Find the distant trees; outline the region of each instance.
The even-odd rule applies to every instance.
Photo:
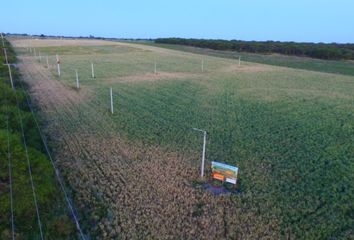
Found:
[[[156,43],[160,43],[182,45],[204,48],[208,48],[216,50],[229,50],[234,51],[256,53],[267,54],[276,53],[288,55],[304,56],[321,59],[346,60],[354,60],[354,44],[341,44],[333,43],[329,44],[319,43],[301,43],[289,42],[267,41],[255,41],[225,40],[192,39],[176,38],[160,38],[155,40]]]

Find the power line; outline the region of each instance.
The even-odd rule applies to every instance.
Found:
[[[11,229],[12,239],[15,240],[14,227],[14,220],[13,201],[13,197],[12,178],[12,167],[11,158],[12,158],[10,149],[10,145],[9,126],[9,122],[8,103],[8,94],[6,94],[6,117],[7,136],[7,148],[8,166],[9,177],[10,191],[10,198],[11,216]]]
[[[23,86],[22,82],[20,82],[22,88],[25,93],[25,96],[27,104],[32,114],[35,123],[42,141],[48,156],[55,171],[56,177],[61,189],[64,194],[65,199],[70,210],[71,214],[74,219],[77,229],[82,239],[85,240],[85,237],[79,223],[77,215],[75,214],[74,207],[73,207],[66,191],[62,180],[60,176],[59,171],[54,162],[48,147],[48,145],[42,132],[40,128],[31,104],[32,100],[31,96],[28,93]]]
[[[31,168],[31,166],[28,154],[28,150],[26,141],[24,131],[23,125],[21,112],[19,108],[19,103],[16,91],[16,88],[14,87],[17,107],[20,123],[21,130],[24,148],[27,161],[28,169],[29,174],[31,183],[33,197],[35,205],[38,223],[39,228],[41,237],[42,240],[44,240],[43,232],[42,230],[42,226],[40,218],[39,210],[35,190]]]
[[[61,190],[63,191],[65,198],[73,217],[77,228],[79,232],[82,239],[85,240],[85,237],[81,229],[78,219],[77,215],[75,213],[74,208],[71,203],[67,193],[64,187],[63,181],[61,179],[57,168],[49,151],[48,146],[40,128],[32,107],[28,98],[29,97],[31,98],[23,86],[22,82],[20,82],[22,88],[26,94],[25,95],[27,104],[32,114],[35,123],[47,153],[50,159],[56,175],[58,181],[60,185]],[[29,173],[31,182],[32,190],[34,201],[36,208],[37,217],[41,238],[43,240],[44,238],[42,228],[42,224],[40,218],[39,208],[38,206],[32,174],[30,161],[29,159],[27,145],[25,137],[21,113],[19,109],[19,103],[18,98],[15,92],[15,95],[18,111],[23,141],[24,146],[27,160]],[[12,239],[14,239],[14,229],[12,196],[12,181],[10,181],[11,209],[12,235]],[[9,129],[8,132],[8,157],[11,156],[10,152]],[[9,164],[9,171],[13,168]],[[16,92],[15,87],[13,87],[14,91]],[[10,71],[10,64],[8,64],[9,68]],[[8,118],[7,120],[7,127],[8,125]]]

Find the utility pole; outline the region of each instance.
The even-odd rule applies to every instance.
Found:
[[[10,64],[7,64],[9,73],[10,80],[12,89],[14,90],[13,78],[12,77],[11,68]]]
[[[76,86],[78,90],[80,88],[79,79],[78,72],[79,71],[75,70],[76,76]]]
[[[60,60],[58,54],[56,56],[57,62],[57,66],[58,74],[59,78],[61,74],[60,69]]]
[[[3,34],[1,33],[2,42],[2,46],[5,47]]]
[[[94,64],[92,63],[91,63],[92,77],[93,78],[95,78],[94,68]]]
[[[12,77],[11,67],[8,61],[7,50],[6,48],[3,48],[4,53],[5,57],[5,61],[7,66],[8,66],[9,76],[11,84],[12,89],[14,90],[13,78]],[[1,32],[2,42],[3,40],[3,36]],[[4,43],[3,41],[3,45],[4,47]]]
[[[7,65],[8,63],[7,51],[6,48],[3,48],[4,53],[5,57],[5,61]]]
[[[8,66],[9,76],[11,84],[12,89],[14,90],[13,78],[12,77],[11,67],[9,63],[8,62],[8,58],[6,48],[3,48],[5,56],[6,65]],[[1,35],[2,37],[2,34]]]

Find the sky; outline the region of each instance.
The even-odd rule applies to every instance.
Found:
[[[149,38],[172,37],[220,39],[293,41],[300,42],[323,42],[354,43],[354,0],[242,0],[148,0],[144,1],[130,0],[123,1],[119,0],[57,0],[25,0],[7,1],[1,0],[1,15],[0,32],[72,36],[92,36],[126,38]]]

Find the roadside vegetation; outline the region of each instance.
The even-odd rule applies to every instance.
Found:
[[[42,142],[32,115],[28,107],[26,97],[26,93],[23,89],[18,70],[13,65],[11,68],[16,91],[11,88],[8,69],[5,63],[4,53],[1,47],[0,63],[0,239],[12,239],[12,220],[11,215],[13,215],[13,219],[15,239],[40,239],[38,220],[31,185],[27,160],[27,154],[29,158],[37,202],[39,207],[39,212],[45,239],[75,239],[76,233],[75,226],[70,218],[64,201],[55,178],[53,168],[45,153]],[[16,63],[16,56],[10,44],[5,40],[5,46],[7,49],[9,63]],[[11,209],[11,196],[10,190],[12,190],[12,202],[13,206]],[[27,153],[24,146],[24,139],[27,145]],[[22,136],[22,127],[23,125],[24,138]]]

